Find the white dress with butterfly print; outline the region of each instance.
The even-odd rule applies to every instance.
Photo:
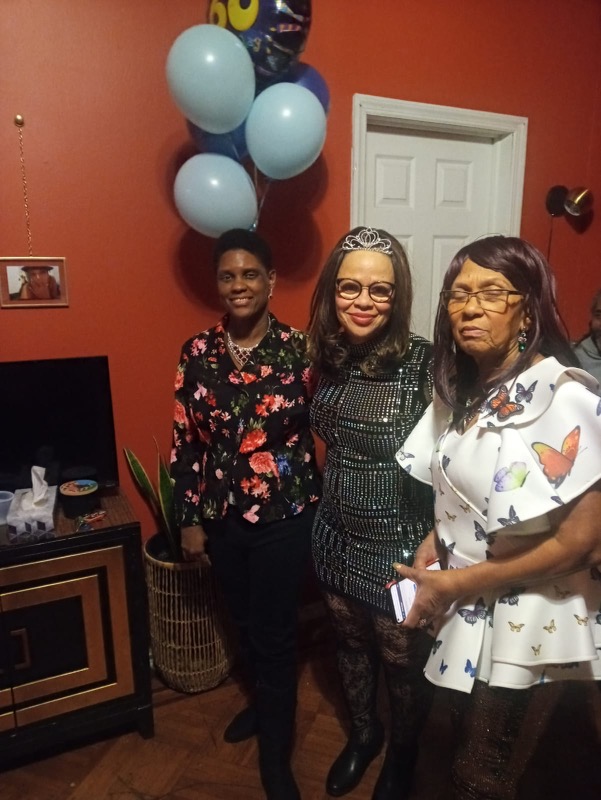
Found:
[[[574,499],[601,478],[601,403],[598,384],[587,372],[562,366],[555,358],[547,358],[528,369],[510,384],[493,392],[479,413],[478,421],[461,436],[450,427],[449,410],[436,398],[397,454],[398,461],[413,477],[434,487],[436,531],[448,554],[448,568],[459,568],[524,549],[526,535],[549,531],[548,512]],[[449,610],[437,634],[425,671],[430,682],[470,693],[475,677],[498,687],[521,688],[556,679],[601,679],[601,571],[588,569],[563,578],[554,578],[531,589],[515,585],[502,594],[495,592],[463,599]]]

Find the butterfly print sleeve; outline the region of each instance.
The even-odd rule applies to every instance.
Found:
[[[520,385],[532,389],[533,400],[524,413],[506,424],[489,429],[498,439],[498,454],[492,478],[487,516],[487,530],[512,533],[517,523],[525,523],[519,529],[525,533],[535,532],[540,519],[550,512],[578,497],[601,478],[601,420],[597,412],[599,397],[578,379],[580,371],[572,372],[562,367],[550,370],[552,358],[532,367],[519,381]],[[543,401],[536,402],[539,391]]]
[[[601,478],[601,417],[599,399],[584,372],[564,368],[554,359],[546,359],[518,376],[521,412],[499,415],[497,411],[516,401],[516,382],[510,383],[497,399],[495,414],[483,412],[477,424],[462,436],[452,432],[439,439],[431,417],[429,446],[434,448],[432,474],[437,495],[436,531],[447,547],[449,568],[462,569],[528,550],[528,534],[550,533],[552,512],[579,496]],[[601,582],[598,571],[587,569],[527,586],[519,585],[476,591],[453,604],[438,625],[435,650],[426,667],[426,677],[434,684],[470,693],[475,680],[486,680],[493,686],[524,688],[554,679],[601,677],[601,622]],[[419,453],[418,426],[405,444],[405,451]]]

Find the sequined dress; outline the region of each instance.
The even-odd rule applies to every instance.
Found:
[[[391,565],[393,561],[411,563],[417,546],[433,526],[432,490],[410,477],[396,461],[395,454],[428,405],[431,392],[431,378],[428,368],[431,356],[431,343],[412,334],[409,348],[399,368],[372,378],[361,371],[359,364],[366,354],[366,345],[355,346],[339,383],[321,377],[312,402],[310,416],[313,429],[327,446],[323,480],[323,494],[313,529],[313,555],[317,576],[326,589],[333,590],[388,612],[389,608],[384,585],[396,575]]]

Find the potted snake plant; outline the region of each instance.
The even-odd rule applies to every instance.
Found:
[[[204,691],[217,685],[227,677],[234,661],[233,630],[210,566],[202,562],[185,562],[182,557],[179,528],[176,519],[173,484],[166,462],[160,454],[157,444],[158,466],[156,485],[151,480],[139,460],[130,449],[124,447],[124,454],[137,487],[152,512],[157,529],[156,533],[144,542],[144,561],[149,603],[151,644],[154,668],[169,688],[188,693]]]
[[[173,484],[165,461],[159,451],[158,444],[157,445],[158,467],[157,483],[155,487],[140,461],[130,449],[124,447],[124,453],[133,478],[139,490],[151,511],[157,527],[156,539],[153,544],[152,551],[166,561],[178,562],[182,560],[179,532],[175,515]]]

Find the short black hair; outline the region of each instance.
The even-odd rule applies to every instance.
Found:
[[[224,232],[220,235],[215,244],[213,252],[213,264],[216,270],[220,259],[223,254],[231,250],[244,250],[255,256],[261,263],[267,271],[272,271],[272,255],[270,247],[265,240],[254,231],[236,228]]]

